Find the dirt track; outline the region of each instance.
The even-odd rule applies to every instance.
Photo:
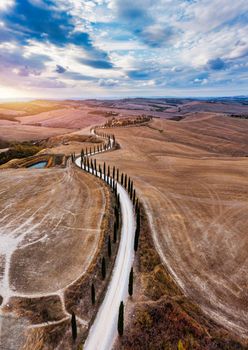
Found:
[[[248,171],[248,158],[230,156],[248,154],[248,142],[247,137],[248,121],[229,119],[212,115],[208,118],[180,122],[162,121],[154,121],[150,127],[119,129],[112,129],[122,149],[118,151],[97,156],[98,158],[119,166],[120,170],[132,176],[139,196],[143,201],[148,212],[156,246],[164,262],[169,268],[180,286],[193,301],[197,302],[206,313],[229,329],[240,335],[247,337],[248,313],[248,279],[247,275],[248,265],[247,252],[248,248],[247,229],[248,189],[247,185]]]

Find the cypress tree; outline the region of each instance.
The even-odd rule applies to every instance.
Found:
[[[119,211],[116,205],[115,208],[115,214],[117,229],[119,226]]]
[[[108,166],[107,176],[110,177],[110,167]]]
[[[120,208],[120,195],[118,193],[117,197],[117,201],[118,209]]]
[[[71,323],[72,337],[73,341],[75,341],[77,337],[77,327],[75,314],[76,313],[72,312],[71,317]]]
[[[121,184],[123,187],[123,172],[121,175]]]
[[[94,166],[95,174],[97,177],[97,168],[96,159],[94,159]]]
[[[117,179],[117,182],[119,182],[119,169],[117,167],[117,177],[116,175]]]
[[[124,304],[122,300],[119,307],[118,322],[118,323],[117,327],[119,335],[122,336],[124,331]]]
[[[92,282],[91,289],[91,297],[92,305],[96,304],[95,303],[95,288],[93,283]]]
[[[113,242],[116,243],[117,239],[117,226],[115,221],[114,226],[114,233]]]
[[[138,208],[137,212],[136,221],[137,227],[140,228],[140,209]]]
[[[115,166],[113,166],[113,175],[112,176],[114,180],[115,178]]]
[[[124,186],[126,190],[127,188],[127,174],[125,174],[124,182]]]
[[[108,254],[109,258],[110,258],[112,254],[111,241],[110,236],[108,236]]]
[[[136,213],[137,213],[139,206],[139,202],[137,197],[135,208]]]
[[[136,193],[135,188],[133,191],[133,205],[135,205]]]
[[[133,294],[133,268],[132,266],[129,276],[129,280],[128,291],[130,296],[134,295]]]
[[[102,278],[104,280],[106,276],[106,264],[105,257],[103,257],[102,260],[102,264],[101,268]]]
[[[132,200],[133,192],[133,181],[131,181],[130,188],[130,197]]]
[[[103,170],[104,178],[105,180],[106,170],[106,165],[104,161]]]
[[[92,157],[91,159],[91,171],[93,175],[94,173],[94,167]]]
[[[136,252],[138,248],[139,238],[139,230],[137,226],[136,228],[135,235],[134,244],[134,248],[135,252]]]

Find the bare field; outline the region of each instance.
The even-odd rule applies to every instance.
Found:
[[[34,102],[20,103],[12,103],[0,104],[0,118],[1,138],[2,140],[11,142],[15,141],[22,142],[20,141],[38,140],[67,133],[94,125],[102,124],[107,120],[103,115],[104,114],[98,115],[91,114],[92,108],[88,108],[84,103],[82,105],[78,102],[73,103],[64,101],[55,102],[43,101],[32,101]]]
[[[117,118],[141,114],[159,116],[163,119],[155,119],[146,126],[111,129],[122,149],[98,155],[97,159],[119,167],[120,171],[130,175],[147,212],[155,246],[163,262],[183,292],[211,318],[233,333],[248,340],[248,258],[247,219],[248,199],[248,121],[237,118],[231,118],[219,113],[227,111],[229,107],[223,103],[214,104],[196,101],[152,101],[138,100],[136,101],[74,101],[52,102],[40,101],[24,104],[20,107],[11,105],[0,106],[1,116],[6,107],[6,116],[0,119],[1,139],[8,141],[19,141],[47,139],[48,153],[80,153],[82,147],[94,147],[94,140],[77,138],[89,132],[90,126],[105,123],[113,112],[118,114]],[[36,321],[57,320],[63,325],[62,314],[68,315],[67,302],[64,293],[73,282],[83,275],[96,253],[100,240],[102,219],[108,205],[106,189],[101,182],[73,167],[65,169],[55,169],[33,170],[29,169],[5,170],[0,172],[0,305],[0,313],[18,311],[20,316],[33,322],[34,312],[41,317]],[[230,104],[230,111],[244,113],[248,107]],[[85,318],[81,304],[77,302],[78,316]],[[165,120],[178,114],[184,117],[179,121]],[[50,316],[44,310],[48,300],[52,306]],[[85,328],[85,319],[81,319],[79,327]],[[37,334],[44,331],[37,327]],[[151,313],[153,305],[149,303]]]
[[[90,176],[72,168],[65,169],[48,169],[35,171],[30,169],[8,170],[2,171],[0,175],[1,193],[1,243],[0,247],[2,256],[5,256],[5,260],[12,259],[6,263],[0,286],[0,295],[6,297],[20,293],[43,293],[54,292],[65,287],[72,282],[86,270],[97,247],[100,234],[101,219],[105,211],[105,194],[103,188]]]
[[[21,125],[17,123],[9,122],[4,121],[4,125],[0,125],[1,131],[1,140],[8,142],[20,142],[34,140],[39,140],[54,136],[68,133],[68,132],[72,130],[60,128],[54,128],[34,126],[26,125]]]
[[[126,172],[132,177],[139,196],[146,208],[153,234],[155,245],[162,259],[181,288],[192,301],[197,303],[205,313],[228,329],[239,335],[247,338],[248,312],[247,300],[248,296],[248,260],[247,255],[248,245],[247,232],[248,220],[247,216],[248,202],[248,157],[234,157],[248,154],[248,121],[236,120],[222,116],[206,116],[195,121],[191,119],[178,122],[155,120],[148,127],[111,129],[121,146],[121,150],[100,155],[97,158],[119,167],[121,171]]]
[[[82,109],[72,108],[66,108],[68,109],[63,109],[41,113],[40,114],[24,117],[18,117],[17,119],[23,124],[34,125],[38,124],[41,126],[45,127],[60,128],[77,129],[86,127],[90,125],[99,124],[104,123],[105,119],[103,116],[88,115],[88,111],[86,108]]]
[[[73,286],[84,277],[95,260],[103,242],[103,232],[108,224],[108,214],[111,204],[108,189],[102,182],[74,167],[69,166],[65,169],[44,169],[34,170],[28,169],[2,170],[0,174],[0,210],[1,214],[0,247],[0,322],[4,322],[10,313],[14,318],[8,331],[5,327],[0,339],[0,344],[6,344],[12,333],[16,333],[18,324],[22,323],[25,331],[27,324],[35,324],[40,329],[47,326],[50,321],[52,326],[61,325],[71,316],[67,310],[65,296],[67,289],[73,290]],[[12,348],[17,348],[25,338],[23,334],[21,339],[16,339]],[[87,325],[87,321],[79,318],[79,330]],[[48,343],[53,340],[53,336],[49,337]],[[35,340],[32,345],[38,346]],[[34,349],[31,345],[28,349]],[[66,336],[70,338],[70,333]]]

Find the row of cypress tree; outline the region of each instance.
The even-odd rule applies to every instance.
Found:
[[[95,147],[95,145],[93,150],[90,149],[85,151],[82,148],[81,155],[81,168],[95,176],[96,176],[104,180],[112,189],[116,197],[117,204],[115,208],[115,219],[113,237],[113,243],[116,243],[119,224],[120,198],[117,192],[117,182],[120,182],[121,184],[127,191],[135,209],[136,215],[136,226],[134,242],[134,250],[137,252],[140,232],[140,211],[139,202],[136,193],[133,182],[127,174],[121,173],[120,175],[119,169],[114,166],[111,172],[110,166],[106,166],[105,161],[102,168],[100,164],[97,166],[96,159],[92,160],[87,156],[107,150],[116,144],[115,136],[97,132],[95,128],[94,132],[99,136],[108,140],[107,144]],[[124,331],[124,304],[122,300],[119,307],[117,330],[120,336],[122,336]],[[133,282],[134,276],[132,267],[129,274],[128,292],[131,297],[133,294]],[[72,324],[72,336],[75,341],[77,335],[75,314],[72,312],[71,326]],[[102,257],[101,264],[101,271],[102,279],[105,279],[106,275],[106,261],[105,257]],[[91,284],[91,300],[93,306],[96,301],[96,292],[94,283]],[[111,258],[112,252],[111,238],[109,234],[107,244],[107,251],[109,259]],[[74,152],[71,156],[72,161],[75,162],[76,157]]]
[[[111,235],[108,235],[107,244],[107,254],[109,259],[111,259],[112,253],[112,240],[114,244],[117,242],[117,235],[119,226],[120,218],[119,220],[120,212],[120,205],[119,194],[118,196],[116,191],[116,204],[114,212],[115,214],[115,219],[113,233],[113,237],[111,241]],[[101,260],[101,276],[103,280],[105,279],[106,275],[107,264],[106,263],[106,258],[103,256]],[[96,301],[96,294],[95,287],[94,283],[92,283],[91,288],[91,299],[92,305],[94,305]]]
[[[120,303],[118,315],[118,320],[117,327],[118,333],[121,337],[123,335],[124,331],[124,304],[122,300]],[[133,270],[133,266],[130,271],[129,276],[128,292],[131,297],[132,297],[133,293],[133,281],[134,277]]]

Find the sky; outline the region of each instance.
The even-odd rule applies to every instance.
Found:
[[[248,0],[81,0],[0,0],[0,99],[14,98],[96,98],[175,96],[215,96],[248,95]]]

